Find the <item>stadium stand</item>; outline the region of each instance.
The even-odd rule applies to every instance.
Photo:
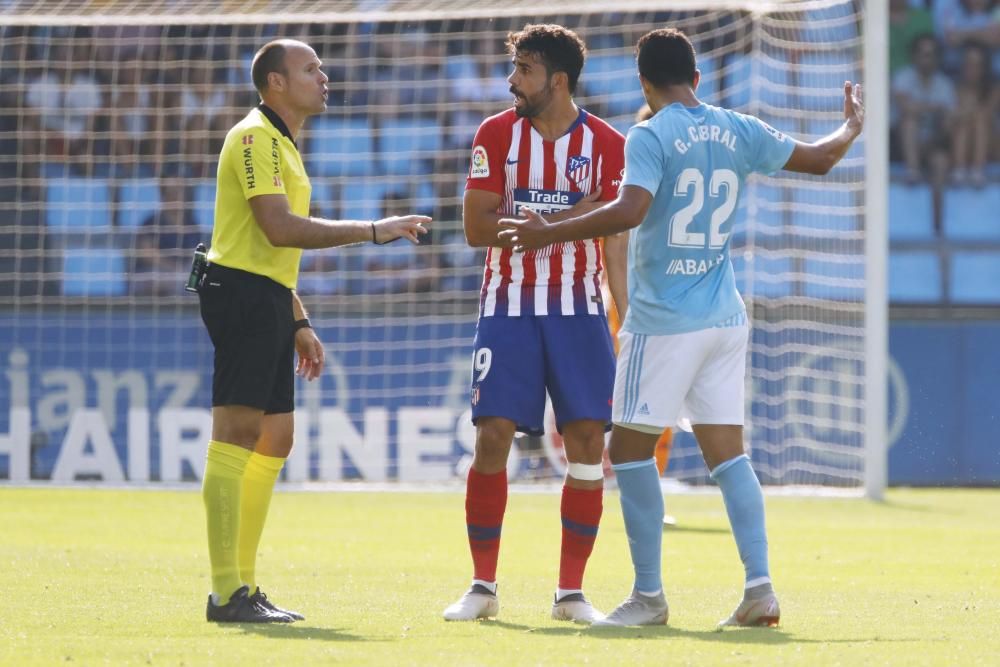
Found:
[[[32,155],[11,173],[39,179],[45,230],[53,235],[44,245],[57,251],[67,245],[67,236],[87,234],[96,245],[128,246],[113,231],[136,229],[159,205],[155,178],[168,165],[190,178],[194,212],[202,229],[211,230],[214,195],[212,158],[222,138],[200,128],[193,141],[183,139],[184,125],[172,110],[189,108],[192,99],[164,104],[176,86],[211,81],[219,93],[203,97],[207,116],[231,119],[254,101],[248,73],[252,50],[236,38],[208,47],[208,34],[247,35],[259,40],[276,32],[256,26],[174,26],[147,28],[128,53],[137,59],[125,76],[105,47],[108,29],[62,28],[52,33],[16,26],[5,31],[4,94],[10,101],[2,143],[5,168],[15,169],[17,155]],[[506,102],[506,65],[500,44],[443,26],[424,26],[410,34],[402,25],[386,22],[345,33],[343,27],[308,26],[308,31],[322,43],[330,37],[331,111],[307,124],[303,148],[313,181],[314,207],[318,214],[368,217],[378,212],[385,194],[405,189],[417,209],[450,218],[449,226],[434,229],[435,239],[462,245],[458,219],[462,183],[450,173],[463,170],[468,141],[479,120]],[[1000,125],[997,44],[979,42],[972,25],[997,25],[1000,15],[967,17],[968,9],[952,0],[891,0],[890,9],[891,64],[894,75],[910,66],[910,47],[921,35],[932,34],[941,50],[938,72],[953,85],[960,109],[983,108],[993,119],[970,141],[988,147],[986,167],[979,169],[964,156],[937,179],[931,169],[916,176],[901,165],[900,143],[894,143],[889,227],[895,265],[891,290],[892,301],[949,303],[968,294],[945,278],[972,265],[987,270],[1000,243],[1000,143],[993,128]],[[770,43],[752,56],[747,41],[721,45],[710,40],[697,44],[702,81],[699,93],[706,101],[748,110],[754,90],[758,94],[755,111],[782,131],[809,139],[836,127],[836,114],[811,112],[829,108],[840,80],[857,78],[857,62],[845,50],[827,47],[795,51]],[[850,209],[863,204],[855,191],[761,184],[754,215],[756,241],[815,230],[860,233],[859,219]],[[579,98],[625,133],[641,101],[628,34],[602,30],[593,35]],[[856,19],[843,5],[809,11],[801,30],[823,29],[822,45],[858,38]],[[969,53],[985,48],[987,73],[972,87]],[[10,83],[18,70],[41,87],[15,100]],[[953,156],[958,133],[940,132],[924,137],[941,145],[940,155]],[[736,247],[746,240],[748,209],[741,205],[734,228]],[[908,280],[914,271],[941,278],[936,288]],[[396,179],[422,177],[420,188],[400,188]],[[346,182],[374,177],[380,185],[360,189]],[[120,137],[135,137],[133,153],[121,154]],[[116,100],[128,100],[128,110],[113,110],[109,91],[114,87]],[[12,245],[39,230],[4,234]],[[36,266],[59,270],[59,256]],[[986,252],[970,265],[964,251]],[[799,109],[797,114],[771,113],[784,108]],[[895,98],[893,118],[898,131],[899,115]],[[10,194],[26,200],[28,192]]]
[[[51,231],[59,233],[106,233],[110,231],[112,222],[112,199],[109,187],[106,181],[98,179],[80,178],[59,178],[48,180],[47,185],[46,210],[47,210],[46,224]]]
[[[891,302],[901,304],[932,304],[941,301],[943,297],[941,261],[938,253],[934,251],[895,251],[890,254],[889,273],[889,294]]]
[[[902,242],[909,241],[932,242],[935,238],[933,195],[932,189],[926,184],[909,185],[897,182],[892,182],[889,189],[889,233],[891,242]]]
[[[945,190],[942,205],[944,238],[953,241],[982,242],[1000,242],[1000,219],[997,214],[1000,210],[1000,185],[991,185],[982,189],[964,188],[949,188]]]
[[[127,277],[125,257],[121,250],[113,248],[99,248],[88,247],[67,249],[63,253],[63,274],[62,293],[66,296],[124,296],[127,292]]]
[[[953,253],[951,257],[950,282],[951,286],[951,301],[956,304],[983,305],[1000,303],[1000,251],[980,252],[963,251]]]
[[[196,182],[193,188],[193,204],[195,216],[200,228],[210,233],[212,229],[214,217],[215,193],[216,187],[214,179],[203,179]]]
[[[309,166],[315,176],[339,177],[344,176],[370,176],[375,170],[375,143],[373,131],[367,118],[339,118],[335,116],[325,116],[313,120],[308,131],[308,154]]]
[[[159,184],[156,179],[131,179],[120,183],[116,199],[116,227],[131,229],[140,227],[145,220],[160,208],[160,197]]]

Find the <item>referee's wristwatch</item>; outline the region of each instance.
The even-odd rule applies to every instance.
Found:
[[[295,321],[293,325],[293,331],[296,332],[304,328],[312,328],[310,322],[308,318],[304,318]]]

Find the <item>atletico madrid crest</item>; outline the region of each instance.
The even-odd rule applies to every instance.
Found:
[[[591,170],[591,158],[583,156],[572,156],[568,158],[566,175],[568,179],[579,187],[590,178]]]

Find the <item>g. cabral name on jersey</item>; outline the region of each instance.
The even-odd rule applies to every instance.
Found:
[[[686,128],[689,141],[685,142],[679,138],[675,140],[674,146],[679,154],[683,155],[695,144],[709,141],[722,144],[732,152],[736,152],[737,136],[728,129],[722,128],[718,125],[690,125]],[[783,136],[775,130],[779,139]]]
[[[485,120],[478,129],[473,145],[466,189],[491,191],[501,197],[498,214],[515,217],[524,206],[544,215],[568,209],[600,187],[602,202],[616,199],[624,166],[624,137],[607,123],[581,109],[577,118],[564,135],[553,141],[546,141],[532,126],[530,119],[519,117],[512,108]],[[490,248],[487,255],[481,299],[481,316],[493,316],[601,314],[600,284],[603,271],[603,260],[599,240],[591,240],[552,245],[538,250],[515,254],[511,248]]]

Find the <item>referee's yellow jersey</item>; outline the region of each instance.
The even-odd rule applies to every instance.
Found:
[[[217,174],[217,188],[213,234],[208,261],[265,276],[291,289],[296,287],[302,249],[274,247],[269,241],[253,215],[248,199],[258,195],[282,193],[287,196],[291,212],[304,217],[309,215],[311,186],[298,150],[285,124],[275,112],[262,104],[252,110],[228,132],[221,152]]]

